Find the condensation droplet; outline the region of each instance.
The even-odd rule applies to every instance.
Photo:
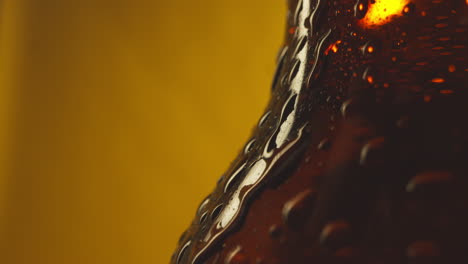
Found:
[[[418,174],[412,178],[409,182],[406,187],[407,192],[414,192],[420,189],[425,189],[429,186],[434,185],[440,186],[442,183],[446,183],[450,182],[453,178],[453,176],[451,173],[443,171],[428,171],[430,172],[425,172]]]
[[[211,214],[211,218],[212,220],[216,219],[219,215],[223,207],[223,204],[220,204],[216,206],[213,210]]]
[[[320,242],[323,246],[336,249],[344,246],[350,242],[351,234],[350,226],[348,222],[343,220],[338,220],[329,223],[324,227],[321,233],[320,238]]]
[[[331,146],[331,140],[330,142],[329,138],[325,138],[321,140],[317,147],[318,150],[328,150]]]
[[[271,88],[273,90],[277,87],[279,79],[283,69],[285,62],[286,55],[288,48],[286,45],[281,51],[279,54],[277,65],[273,80]]]
[[[244,149],[244,154],[248,154],[253,148],[255,146],[256,140],[257,139],[253,139],[247,143]]]
[[[278,238],[281,234],[281,228],[277,225],[273,225],[269,228],[268,232],[270,236],[270,237],[274,238]]]
[[[186,238],[188,233],[187,229],[186,232],[185,230],[179,238],[178,243],[181,244]]]
[[[197,211],[197,215],[201,215],[205,210],[210,201],[210,198],[208,197],[203,200],[203,201],[199,206]]]
[[[227,264],[248,264],[248,260],[246,256],[242,253],[242,247],[240,246],[236,246],[232,251],[228,253],[224,263]]]
[[[374,78],[372,72],[372,71],[369,67],[365,69],[362,76],[362,79],[366,81],[370,84],[373,84],[374,82]]]
[[[301,61],[300,60],[296,60],[290,72],[290,74],[288,79],[288,83],[291,83],[297,75],[298,74],[301,63]]]
[[[230,176],[225,185],[224,190],[225,193],[229,191],[232,187],[236,181],[236,180],[240,178],[239,174],[240,175],[243,174],[245,170],[246,164],[247,163],[244,163]]]
[[[181,248],[177,257],[177,259],[176,263],[178,264],[182,264],[182,261],[186,255],[187,252],[190,245],[191,245],[191,241],[187,241],[182,248]]]
[[[269,118],[271,114],[271,111],[269,111],[265,113],[261,118],[258,124],[258,127],[262,127]]]
[[[369,54],[370,54],[374,53],[376,49],[376,45],[371,41],[370,41],[365,44],[365,45],[361,47],[361,51],[364,55]]]
[[[356,18],[360,19],[364,18],[368,10],[368,2],[364,0],[358,0],[354,7],[354,14]]]
[[[294,53],[295,56],[297,54],[300,53],[307,43],[308,39],[307,35],[303,35],[305,36],[302,36],[298,43],[298,44]]]
[[[410,3],[406,5],[405,5],[402,11],[404,15],[410,15],[415,14],[416,10],[416,7],[414,3]]]
[[[206,221],[208,217],[208,212],[204,212],[200,217],[199,219],[199,223],[203,225]]]
[[[304,225],[307,218],[312,212],[315,204],[316,198],[316,191],[310,189],[301,192],[296,195],[285,203],[282,210],[282,216],[283,220],[290,228],[295,229],[300,229]]]
[[[383,137],[377,137],[367,142],[361,150],[360,157],[360,165],[364,166],[375,165],[381,164],[383,161],[383,149],[385,142],[385,138]]]
[[[348,99],[347,101],[343,102],[343,103],[340,109],[341,113],[344,118],[346,118],[347,114],[347,111],[349,106],[352,102],[352,99]]]
[[[296,110],[296,105],[298,97],[294,92],[288,99],[285,103],[283,107],[280,119],[279,124],[273,134],[267,142],[264,151],[263,156],[267,158],[271,156],[274,149],[279,148],[285,143],[289,136],[293,126],[295,118]]]

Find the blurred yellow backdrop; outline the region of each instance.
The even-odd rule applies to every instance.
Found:
[[[220,1],[216,0],[78,0],[2,0],[0,4],[0,154],[1,164],[0,185],[0,264],[114,264],[167,263],[181,232],[189,225],[198,204],[207,194],[242,146],[266,105],[274,69],[274,59],[283,37],[285,1],[257,0]]]

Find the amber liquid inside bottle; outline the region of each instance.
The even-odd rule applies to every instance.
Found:
[[[190,228],[181,236],[179,245],[171,261],[176,264],[293,263],[427,263],[444,263],[467,260],[468,214],[468,150],[468,125],[466,119],[468,112],[468,3],[464,0],[375,0],[368,1],[290,0],[285,42],[279,54],[277,71],[274,77],[271,100],[251,139],[209,196],[201,204]]]

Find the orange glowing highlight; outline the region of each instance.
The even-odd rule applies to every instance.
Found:
[[[373,76],[367,76],[367,80],[371,85],[374,81],[374,80]]]
[[[448,24],[444,23],[439,23],[434,26],[437,28],[444,28],[448,26]]]
[[[433,83],[442,83],[446,81],[442,78],[435,78],[431,80]]]
[[[330,50],[334,52],[335,54],[338,50],[338,46],[336,46],[342,42],[343,41],[339,40],[337,41],[336,42],[331,44],[325,51],[325,53],[324,51],[325,55],[328,55],[330,51]]]
[[[409,7],[404,7],[408,4],[409,0],[376,0],[375,4],[370,4],[367,12],[365,16],[361,21],[362,25],[368,27],[376,26],[385,24],[389,22],[397,16],[401,16],[405,9],[409,12]]]
[[[456,71],[456,66],[454,65],[449,65],[448,69],[449,73],[450,71],[451,73]]]
[[[367,47],[368,54],[369,53],[373,53],[374,51],[374,47],[372,46],[371,46]]]
[[[440,90],[440,94],[453,94],[454,91],[452,90],[447,89],[445,90]]]

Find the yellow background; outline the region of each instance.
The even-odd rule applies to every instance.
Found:
[[[234,1],[196,0],[0,0],[0,167],[0,264],[114,264],[167,263],[180,233],[188,226],[200,201],[213,188],[216,181],[243,145],[266,105],[274,69],[274,59],[283,37],[285,0],[240,0]]]

